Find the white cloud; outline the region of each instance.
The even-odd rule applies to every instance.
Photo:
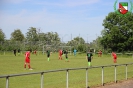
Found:
[[[31,11],[24,9],[19,12],[15,15],[11,15],[10,13],[5,13],[4,11],[1,15],[0,13],[0,27],[3,29],[7,36],[8,39],[9,37],[11,32],[18,28],[21,29],[24,34],[26,33],[28,28],[31,27],[41,28],[43,32],[50,32],[48,31],[58,32],[58,33],[63,35],[67,34],[69,35],[68,38],[70,39],[71,32],[72,33],[74,37],[75,32],[76,34],[80,34],[78,33],[82,34],[80,35],[88,33],[90,30],[93,36],[93,34],[99,34],[96,32],[100,32],[97,30],[101,29],[102,31],[101,25],[103,24],[101,24],[104,17],[104,16],[93,17],[85,16],[90,14],[92,13],[85,13],[90,11],[89,10],[93,10],[91,9],[87,10],[89,9],[88,8],[84,9],[78,9],[74,11],[73,10],[67,11],[63,13],[60,12],[58,13],[47,11],[47,6],[46,8],[40,11],[31,12]],[[67,0],[64,2],[63,0],[63,3],[47,3],[51,5],[52,4],[59,6],[64,6],[64,5],[69,7],[76,6],[92,4],[97,2],[100,0]],[[65,39],[66,38],[67,40],[67,36],[63,38]],[[95,5],[93,9],[97,9],[95,7]],[[15,3],[15,0],[11,0],[14,1]],[[19,3],[22,1],[18,2]]]
[[[80,34],[78,33],[84,34],[90,30],[91,30],[92,34],[97,30],[99,30],[101,26],[101,24],[100,24],[102,19],[104,18],[102,17],[97,17],[91,18],[93,17],[89,18],[83,18],[83,19],[82,23],[81,21],[75,21],[74,19],[78,20],[78,18],[73,18],[73,16],[68,16],[68,14],[61,15],[61,16],[58,14],[51,14],[46,11],[47,10],[40,11],[42,12],[37,12],[29,14],[29,12],[25,10],[22,10],[21,12],[15,15],[5,14],[3,14],[0,22],[0,27],[6,31],[5,33],[7,33],[6,35],[8,35],[7,37],[8,39],[10,34],[6,32],[7,31],[11,33],[11,32],[15,31],[13,30],[18,28],[21,29],[24,34],[26,33],[28,28],[31,27],[37,27],[35,28],[41,27],[42,31],[45,32],[53,31],[54,32],[58,32],[58,33],[63,35],[68,34],[70,35],[71,33],[73,34],[75,33]],[[67,40],[67,37],[63,38],[65,39],[66,38]],[[70,40],[70,36],[68,36],[69,38]],[[98,32],[100,31],[97,31]]]

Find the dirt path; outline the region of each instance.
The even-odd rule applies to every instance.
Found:
[[[104,86],[98,87],[91,87],[94,88],[133,88],[133,79],[128,79],[128,80],[116,83],[110,84],[105,84]]]

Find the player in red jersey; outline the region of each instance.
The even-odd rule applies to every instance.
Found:
[[[103,51],[99,50],[98,55],[98,57],[101,57],[102,56],[102,52]]]
[[[34,49],[34,54],[37,55],[37,51],[35,50]]]
[[[62,60],[62,54],[63,54],[62,50],[59,50],[59,60]]]
[[[30,65],[30,51],[27,51],[25,54],[25,62],[24,67],[26,70],[26,65],[28,65],[29,70],[33,70]]]
[[[112,56],[113,56],[114,63],[117,63],[117,56],[115,52],[112,52]]]

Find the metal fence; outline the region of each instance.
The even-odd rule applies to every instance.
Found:
[[[72,70],[79,70],[83,69],[86,70],[86,81],[85,79],[86,83],[86,88],[88,88],[88,70],[91,69],[97,68],[101,68],[101,83],[103,87],[104,85],[104,68],[109,67],[114,67],[114,82],[117,83],[117,67],[120,66],[125,66],[125,78],[127,81],[128,75],[128,71],[127,73],[128,67],[128,65],[133,65],[133,63],[129,63],[127,64],[123,64],[113,65],[99,66],[89,67],[75,68],[61,69],[56,70],[52,70],[37,72],[28,73],[18,74],[8,75],[0,76],[0,78],[6,78],[6,88],[9,88],[9,78],[11,77],[22,76],[29,75],[40,74],[41,76],[40,82],[41,86],[41,88],[44,88],[44,74],[47,73],[58,72],[62,71],[66,71],[66,88],[69,88],[69,72]]]

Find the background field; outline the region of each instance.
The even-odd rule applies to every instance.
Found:
[[[53,53],[50,58],[50,61],[48,62],[46,57],[46,53],[45,55],[40,54],[36,56],[36,55],[31,54],[31,66],[33,69],[32,71],[27,69],[28,70],[24,70],[24,56],[23,54],[19,56],[15,56],[11,53],[7,53],[9,54],[1,55],[0,56],[0,76],[10,74],[17,74],[24,73],[35,72],[60,69],[68,68],[72,68],[87,67],[87,61],[85,58],[86,54],[80,54],[76,56],[70,55],[69,56],[69,61],[71,62],[65,62],[65,57],[63,57],[63,60],[58,60],[58,55],[57,53]],[[15,77],[10,77],[9,83],[9,87],[12,88],[40,88],[40,78],[41,78],[40,74],[36,75],[21,76]],[[65,88],[66,86],[66,72],[64,71],[65,72],[60,72],[48,73],[44,74],[44,88]],[[85,70],[72,70],[74,71],[69,71],[69,88],[85,88],[85,74],[86,76]],[[94,86],[101,85],[101,68],[96,68],[94,69],[89,69],[88,77],[89,83],[88,81],[89,86]],[[92,60],[92,66],[94,66],[109,65],[114,64],[112,59],[111,55],[104,55],[101,57],[96,56],[98,55],[94,55],[94,57]],[[104,82],[106,83],[110,82],[114,82],[114,67],[106,67],[104,71]],[[133,58],[130,56],[119,55],[118,58],[118,62],[117,64],[131,63],[133,62]],[[117,67],[117,77],[118,81],[121,80],[125,79],[125,66],[119,66],[121,67]],[[129,66],[128,67],[128,78],[129,78],[133,77],[133,66],[131,65]],[[5,78],[1,78],[0,81],[0,88],[5,88],[5,84],[6,82]]]

